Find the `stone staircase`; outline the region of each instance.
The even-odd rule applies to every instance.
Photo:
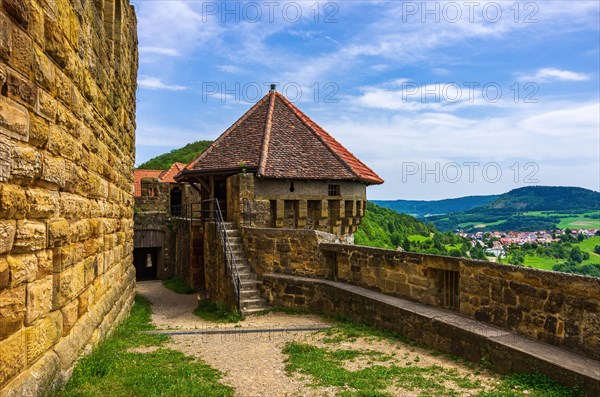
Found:
[[[243,314],[250,314],[266,310],[269,308],[266,302],[261,296],[259,288],[261,281],[257,280],[257,275],[253,272],[245,257],[243,249],[243,244],[240,230],[236,228],[235,223],[231,222],[224,222],[227,233],[228,240],[234,256],[241,282],[240,301],[240,309]]]

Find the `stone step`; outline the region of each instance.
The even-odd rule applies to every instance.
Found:
[[[229,240],[229,244],[242,244],[242,236],[233,236],[229,233],[231,232],[227,232],[227,240]],[[239,230],[235,230],[238,232],[239,232]]]
[[[257,280],[256,274],[252,273],[241,273],[243,274],[239,274],[240,279],[243,283],[243,281]]]
[[[226,229],[227,234],[228,238],[241,238],[241,231],[238,229]]]
[[[246,279],[248,280],[241,279],[241,290],[240,292],[253,290],[257,290],[258,292],[258,286],[261,282],[257,280]]]
[[[266,310],[269,310],[269,307],[265,305],[265,306],[253,308],[246,309],[242,309],[243,314],[248,315],[262,312]]]
[[[242,301],[244,301],[250,299],[261,299],[261,295],[259,290],[257,289],[247,289],[249,290],[244,290],[240,291],[240,296]]]
[[[242,309],[242,311],[251,309],[255,309],[260,308],[264,310],[267,307],[264,300],[259,298],[257,299],[242,299],[240,303],[240,305]]]
[[[227,230],[237,230],[235,222],[223,222],[224,225]]]

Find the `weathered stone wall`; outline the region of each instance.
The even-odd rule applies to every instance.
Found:
[[[233,309],[237,309],[237,299],[230,274],[227,273],[224,252],[215,222],[205,222],[202,241],[204,242],[204,261],[203,265],[207,276],[205,281],[206,291],[209,299],[213,300]]]
[[[320,242],[330,242],[335,236],[310,230],[281,229],[265,228],[243,228],[242,233],[245,253],[248,261],[253,270],[260,276],[267,273],[273,273],[288,274],[311,277],[328,278],[333,278],[333,267],[327,263],[327,256],[317,248]]]
[[[127,0],[82,1],[0,0],[0,396],[32,396],[61,383],[67,377],[75,359],[88,347],[98,342],[128,313],[134,295],[132,170],[134,163],[135,98],[137,66],[136,22],[134,12]]]
[[[321,251],[329,253],[329,264],[335,279],[388,294],[435,306],[447,306],[448,295],[453,294],[456,298],[455,310],[474,319],[494,324],[534,339],[569,348],[596,359],[600,359],[600,279],[508,265],[457,258],[401,252],[382,249],[336,244],[320,244]],[[451,292],[452,286],[446,283],[450,274],[457,277],[457,289]]]

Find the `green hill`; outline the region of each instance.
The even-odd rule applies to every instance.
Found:
[[[496,199],[482,206],[461,212],[427,217],[427,220],[433,222],[439,230],[446,231],[460,229],[467,231],[524,231],[547,230],[570,227],[575,228],[592,228],[597,227],[600,213],[600,193],[591,190],[575,187],[561,187],[533,186],[513,190],[501,195]]]
[[[368,201],[365,215],[362,219],[361,224],[355,234],[355,244],[360,245],[392,249],[400,247],[406,251],[443,255],[469,257],[486,260],[485,254],[479,246],[471,248],[467,240],[450,232],[444,233],[438,231],[432,224],[423,222],[409,215],[398,213],[392,210],[378,206]]]
[[[139,169],[144,169],[165,170],[170,168],[174,162],[179,162],[187,164],[191,162],[209,146],[213,142],[206,140],[190,143],[181,148],[172,150],[170,152],[159,155],[149,160],[137,167]]]
[[[449,199],[425,201],[426,200],[373,200],[373,202],[379,206],[393,210],[397,212],[408,214],[420,218],[430,215],[434,215],[461,212],[469,210],[484,205],[497,199],[499,195],[488,195],[486,196],[471,196]]]

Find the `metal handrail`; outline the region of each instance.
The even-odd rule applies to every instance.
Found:
[[[211,211],[215,214],[213,218],[216,224],[221,241],[225,258],[226,270],[230,275],[236,297],[238,310],[240,310],[241,292],[241,279],[239,275],[238,267],[227,235],[227,231],[218,200],[219,199],[214,199],[204,200],[200,203],[214,203],[214,209]]]

